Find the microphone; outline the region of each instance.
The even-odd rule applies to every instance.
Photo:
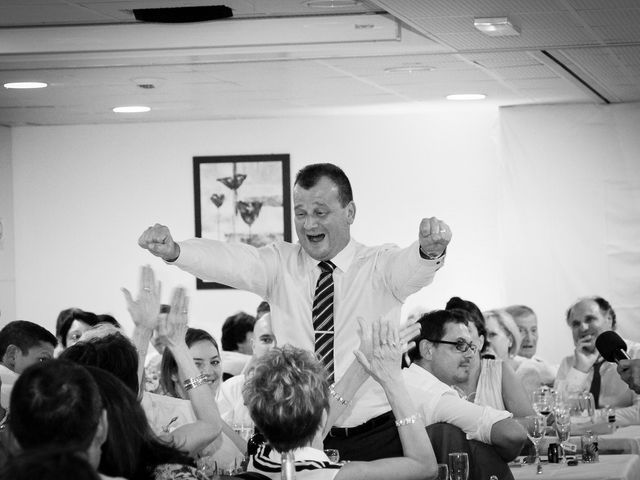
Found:
[[[613,363],[617,363],[621,360],[630,358],[627,353],[627,344],[615,331],[605,331],[596,338],[595,345],[601,356],[607,361]]]

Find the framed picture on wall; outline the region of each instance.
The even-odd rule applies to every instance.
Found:
[[[290,174],[289,154],[274,154],[268,155],[212,156],[193,156],[195,217],[195,236],[227,242],[240,242],[259,247],[278,241],[291,241]],[[197,279],[197,289],[231,288],[221,284]]]

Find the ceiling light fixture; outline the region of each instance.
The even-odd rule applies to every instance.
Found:
[[[408,64],[410,65],[405,65],[394,67],[388,67],[383,70],[387,73],[410,73],[417,72],[430,71],[434,70],[434,67],[422,64]]]
[[[520,35],[520,30],[509,21],[508,17],[484,17],[480,18],[474,18],[474,27],[481,32],[490,36],[516,36]]]
[[[448,100],[460,101],[471,100],[482,100],[486,98],[486,95],[482,94],[451,94],[446,96],[447,101]]]
[[[151,108],[147,106],[123,106],[119,107],[115,107],[113,108],[113,112],[118,113],[141,113],[148,112],[152,109]]]
[[[3,84],[6,89],[35,89],[44,88],[48,86],[48,84],[43,82],[11,82]]]
[[[362,0],[311,0],[306,2],[307,7],[312,8],[328,9],[339,8],[347,8],[360,6]]]

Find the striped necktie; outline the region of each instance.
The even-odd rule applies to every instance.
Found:
[[[313,304],[312,314],[315,342],[315,352],[327,369],[327,378],[330,384],[334,382],[334,357],[333,353],[334,343],[334,322],[333,318],[334,310],[334,290],[333,271],[336,267],[331,261],[321,261],[318,265],[321,270],[316,286]]]

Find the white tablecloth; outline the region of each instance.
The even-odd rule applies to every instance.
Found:
[[[553,479],[576,480],[640,480],[640,456],[633,454],[623,454],[621,455],[600,455],[600,461],[596,463],[585,463],[579,462],[578,466],[568,466],[565,464],[543,464],[543,473],[539,475],[536,474],[536,465],[528,465],[512,468],[512,472],[515,480],[540,480]]]

